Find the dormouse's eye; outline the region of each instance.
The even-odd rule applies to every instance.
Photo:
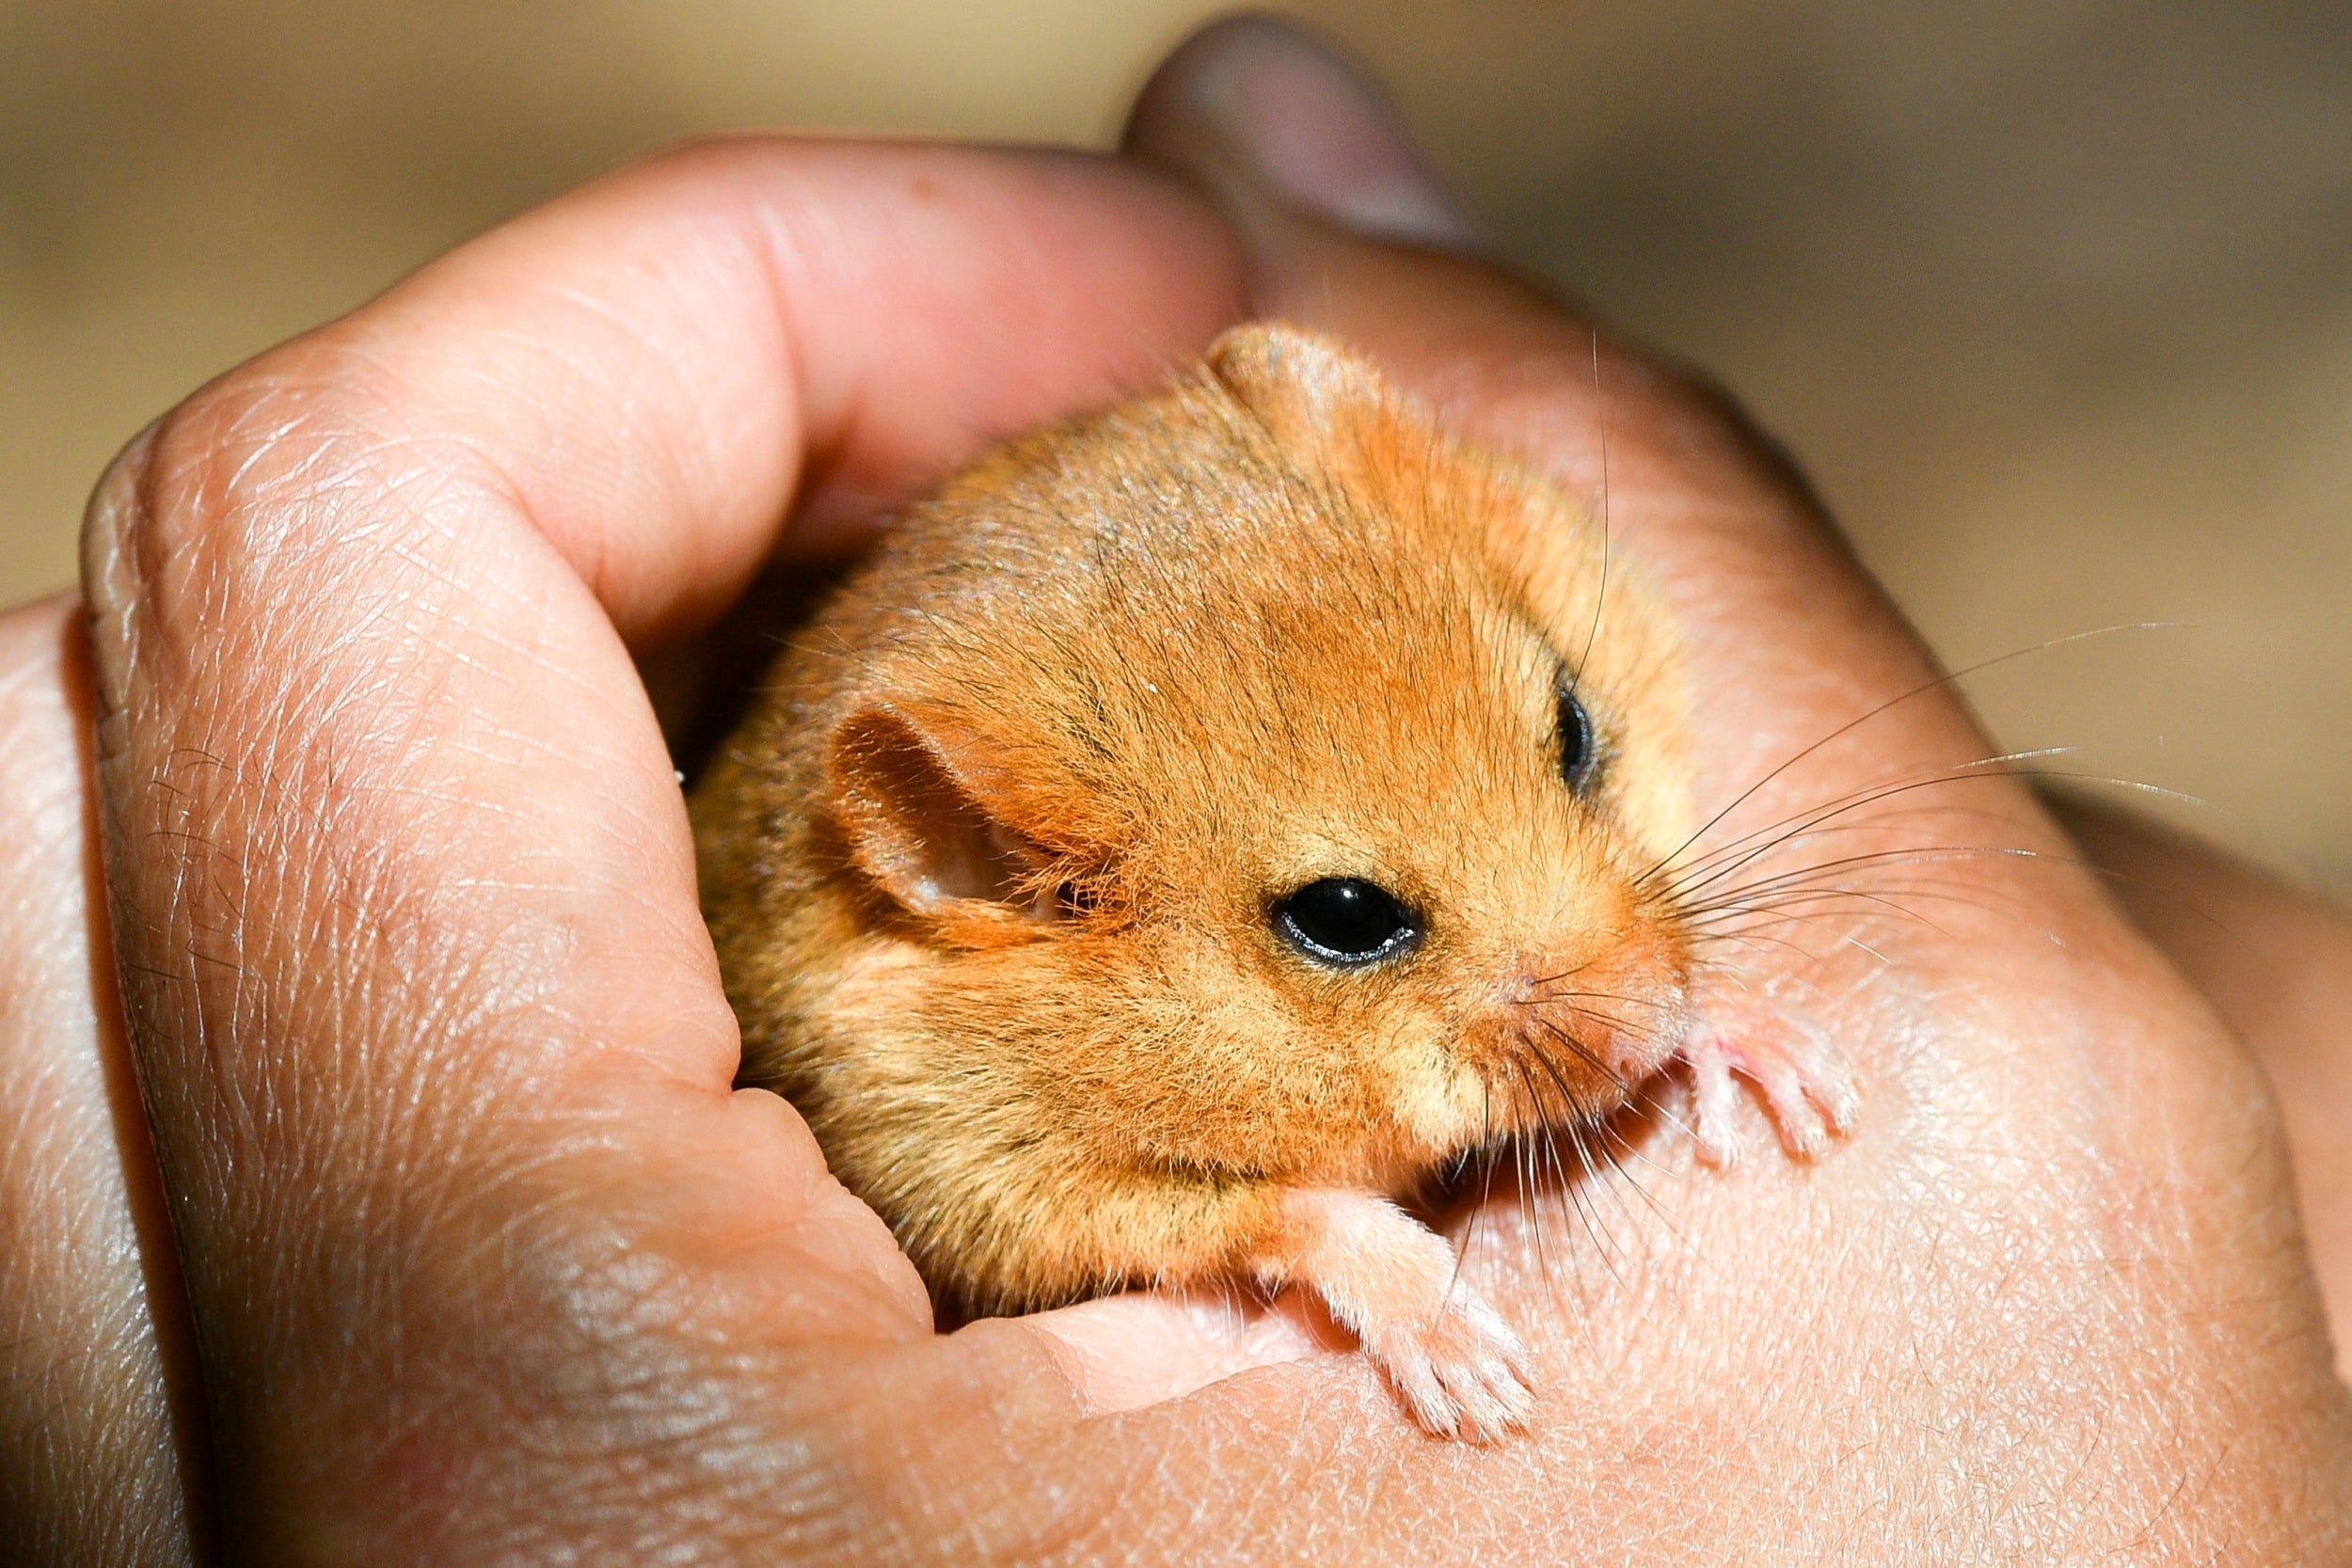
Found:
[[[1557,726],[1559,737],[1561,776],[1571,789],[1581,791],[1590,781],[1597,745],[1590,718],[1565,678],[1557,691]]]
[[[1374,883],[1357,879],[1325,879],[1303,887],[1280,902],[1272,912],[1277,932],[1309,958],[1327,965],[1355,967],[1377,961],[1407,949],[1421,935],[1418,919],[1393,896]]]

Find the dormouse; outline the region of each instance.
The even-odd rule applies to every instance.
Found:
[[[1609,1116],[1671,1067],[1705,1151],[1728,1148],[1735,1069],[1753,1082],[1793,1148],[1812,1152],[1854,1115],[1854,1091],[1825,1044],[1695,980],[1692,931],[1661,867],[1693,833],[1676,627],[1586,510],[1520,466],[1446,436],[1340,344],[1276,325],[1237,328],[1165,391],[1009,442],[913,508],[803,626],[692,795],[704,902],[745,1043],[741,1081],[779,1089],[804,1114],[839,1178],[884,1216],[938,1296],[972,1312],[1026,1310],[1132,1287],[1228,1278],[1311,1289],[1380,1365],[1415,1419],[1432,1433],[1492,1438],[1532,1408],[1528,1360],[1515,1333],[1459,1278],[1452,1247],[1397,1204],[1436,1172],[1506,1138]]]

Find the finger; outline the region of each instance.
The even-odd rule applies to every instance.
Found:
[[[189,1562],[195,1550],[189,1464],[196,1429],[176,1313],[178,1287],[141,1116],[115,1014],[90,827],[87,687],[77,605],[61,599],[0,615],[0,1509],[11,1559],[30,1562]]]
[[[1204,27],[1169,59],[1140,94],[1124,136],[1129,154],[1179,174],[1210,195],[1246,240],[1254,309],[1324,328],[1377,355],[1447,420],[1518,451],[1582,495],[1599,496],[1605,424],[1625,438],[1609,467],[1610,499],[1636,508],[1701,499],[1711,508],[1764,500],[1781,519],[1833,541],[1801,476],[1720,390],[1695,372],[1614,336],[1588,313],[1491,260],[1493,248],[1473,216],[1438,181],[1375,86],[1347,60],[1287,24],[1246,15]]]
[[[1352,1351],[1354,1342],[1295,1291],[1288,1291],[1269,1307],[1216,1293],[1127,1293],[1024,1318],[1023,1326],[1049,1337],[1056,1361],[1071,1379],[1084,1407],[1092,1413],[1140,1409],[1175,1399],[1242,1372],[1300,1360],[1318,1352]]]
[[[238,370],[174,411],[151,479],[161,485],[223,484],[247,499],[306,483],[294,463],[318,449],[387,480],[488,492],[531,520],[590,585],[626,636],[653,639],[726,599],[771,546],[787,503],[801,514],[787,547],[813,553],[995,437],[1153,382],[1232,315],[1238,284],[1229,241],[1174,188],[1061,155],[991,156],[948,150],[750,140],[691,150],[629,171],[511,223],[430,266],[370,307]]]
[[[651,638],[691,620],[739,584],[797,498],[834,519],[955,463],[990,436],[1114,394],[1193,353],[1237,308],[1230,243],[1199,202],[1147,174],[1063,157],[754,142],[701,150],[625,175],[460,251],[359,313],[233,372],[167,418],[119,462],[94,500],[86,558],[95,619],[105,845],[129,1024],[148,1088],[200,1338],[230,1540],[245,1550],[290,1549],[319,1529],[418,1544],[562,1513],[565,1529],[627,1531],[649,1487],[752,1485],[646,1462],[647,1397],[674,1411],[747,1399],[744,1430],[767,1430],[853,1363],[845,1351],[928,1341],[930,1305],[881,1224],[833,1182],[804,1127],[772,1095],[731,1092],[737,1040],[699,917],[682,801],[616,627]],[[788,1378],[775,1358],[819,1342],[835,1349]],[[930,1401],[936,1415],[995,1397],[977,1386]],[[1003,1359],[1035,1378],[1041,1354],[1016,1346]]]

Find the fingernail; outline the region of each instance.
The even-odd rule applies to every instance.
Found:
[[[1480,227],[1424,161],[1406,127],[1380,90],[1357,66],[1311,36],[1269,18],[1241,17],[1216,24],[1190,40],[1164,69],[1198,116],[1250,174],[1282,198],[1357,231],[1447,250],[1476,251],[1486,245]]]

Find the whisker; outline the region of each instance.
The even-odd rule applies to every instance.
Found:
[[[1594,960],[1589,959],[1585,962],[1554,975],[1540,977],[1524,983],[1531,987],[1545,986],[1571,978],[1590,967]]]
[[[2040,751],[2006,753],[1867,786],[1803,809],[1745,834],[1682,866],[1666,884],[1668,897],[1679,897],[1724,873],[1721,863],[1730,860],[1744,864],[1794,838],[1867,805],[1926,787],[1980,777],[2033,776],[2027,773],[1988,770],[2035,757],[2060,753],[2064,749],[2043,749]]]
[[[1579,656],[1571,685],[1581,687],[1584,669],[1597,641],[1607,595],[1612,557],[1610,524],[1610,432],[1608,420],[1608,403],[1602,384],[1597,326],[1590,328],[1591,367],[1596,404],[1600,466],[1600,489],[1601,568],[1592,618],[1585,643]]]
[[[1703,929],[1743,912],[1875,895],[1931,897],[1987,910],[2019,906],[2024,900],[1996,886],[1914,879],[1897,880],[1874,879],[1867,884],[1829,879],[1871,871],[1976,859],[2010,858],[2080,866],[2086,863],[2078,857],[2017,847],[1989,847],[1889,852],[1795,870],[1726,890],[1683,914],[1685,927]],[[1955,888],[1965,888],[1970,896],[1964,898]]]
[[[1581,1061],[1609,1079],[1624,1094],[1630,1097],[1634,1087],[1568,1033],[1548,1020],[1537,1018],[1538,1027],[1565,1046]],[[1585,1115],[1583,1107],[1577,1103],[1563,1079],[1560,1086],[1572,1113]],[[1557,1079],[1557,1069],[1544,1053],[1536,1052],[1535,1057]]]
[[[1976,887],[1972,884],[1906,879],[1860,883],[1849,881],[1823,882],[1808,879],[1793,880],[1774,888],[1741,891],[1692,914],[1687,924],[1702,928],[1717,924],[1726,916],[1870,895],[1899,896],[1932,896],[1947,902],[1965,903],[1986,911],[2019,908],[2025,900],[2003,890]]]
[[[1994,902],[1940,889],[1921,887],[1900,887],[1878,893],[1853,889],[1823,889],[1789,895],[1785,899],[1724,912],[1758,923],[1828,922],[1832,916],[1819,912],[1804,912],[1803,906],[1842,899],[1857,899],[1878,905],[1950,938],[1954,934],[1899,900],[1910,898],[1956,905],[1992,915],[2015,910],[2016,900]],[[1705,940],[1755,929],[1754,926],[1724,926],[1693,934],[1693,940]]]
[[[1541,1130],[1543,1157],[1550,1174],[1550,1185],[1564,1196],[1578,1218],[1582,1228],[1613,1275],[1615,1271],[1611,1253],[1614,1245],[1613,1239],[1598,1222],[1592,1207],[1592,1200],[1583,1184],[1570,1176],[1560,1155],[1559,1144],[1564,1127],[1572,1130],[1576,1123],[1555,1123],[1547,1119]]]
[[[1804,959],[1817,958],[1816,951],[1789,939],[1769,934],[1765,927],[1786,925],[1828,924],[1828,916],[1799,914],[1767,915],[1759,912],[1752,926],[1693,934],[1694,964],[1723,973],[1736,973],[1719,961],[1707,959],[1700,956],[1708,945],[1730,943],[1777,946]],[[1836,943],[1865,954],[1883,968],[1894,966],[1894,958],[1844,927],[1833,927],[1830,933]]]
[[[1593,1141],[1598,1122],[1575,1124],[1566,1132],[1575,1153],[1584,1187],[1591,1191],[1596,1208],[1604,1197],[1616,1206],[1622,1217],[1629,1222],[1633,1218],[1620,1193],[1615,1192],[1600,1174],[1594,1156]],[[1612,1231],[1611,1242],[1613,1248],[1619,1244]]]
[[[1531,1138],[1523,1136],[1514,1141],[1521,1190],[1525,1196],[1538,1269],[1549,1289],[1554,1282],[1543,1237],[1541,1183],[1536,1180],[1534,1150]],[[1512,1064],[1528,1097],[1536,1124],[1540,1126],[1543,1120],[1542,1101],[1523,1061],[1514,1058]]]
[[[1507,1005],[1521,1007],[1543,1006],[1557,1002],[1589,999],[1612,1001],[1650,1007],[1661,1011],[1667,1010],[1670,1005],[1654,999],[1595,991],[1579,990],[1547,992],[1539,995],[1512,999]]]
[[[1464,1149],[1452,1180],[1458,1182],[1473,1154],[1480,1157],[1482,1168],[1482,1193],[1478,1203],[1471,1208],[1466,1221],[1462,1244],[1456,1253],[1453,1274],[1449,1278],[1444,1299],[1450,1302],[1469,1261],[1477,1238],[1477,1228],[1491,1194],[1493,1125],[1491,1082],[1482,1074],[1480,1081],[1482,1095],[1482,1133],[1475,1149]]]
[[[1575,1183],[1575,1190],[1586,1195],[1580,1206],[1588,1234],[1596,1240],[1601,1260],[1613,1278],[1622,1284],[1623,1276],[1617,1265],[1617,1256],[1623,1247],[1614,1233],[1601,1223],[1597,1211],[1600,1184],[1581,1127],[1571,1126],[1565,1134],[1576,1155],[1582,1180]],[[1554,1163],[1556,1169],[1561,1164],[1555,1151]]]
[[[1759,927],[1739,927],[1693,934],[1694,942],[1716,943],[1737,942],[1749,945],[1771,945],[1784,948],[1799,958],[1812,958],[1811,951],[1786,938],[1768,935]],[[1765,926],[1781,923],[1792,923],[1800,917],[1790,916],[1784,922],[1763,922]]]
[[[1912,699],[2012,660],[2090,639],[2133,630],[2175,629],[2179,623],[2126,623],[2075,633],[2008,653],[1929,680],[1882,703],[1799,751],[1743,790],[1659,863],[1667,863],[1761,789],[1803,760],[1869,721]]]
[[[2072,748],[2046,748],[2036,751],[2012,752],[1866,788],[1802,811],[1743,836],[1684,866],[1665,886],[1665,897],[1677,900],[1725,874],[1787,847],[1830,832],[1856,831],[1877,824],[1882,816],[1829,828],[1822,826],[1852,811],[1909,792],[1945,783],[1964,782],[1967,776],[1992,777],[1982,769],[2001,766],[2000,777],[2104,784],[2135,789],[2201,807],[2208,804],[2195,796],[2132,780],[2076,771],[2007,767],[2020,760],[2068,753]],[[1983,810],[1955,807],[1948,810],[1979,816],[1999,816]],[[1779,834],[1749,849],[1756,839]],[[1737,857],[1734,864],[1719,865],[1726,857]],[[2011,846],[2009,852],[2038,853]],[[2000,847],[1986,847],[1988,852],[2000,852]],[[1915,815],[1909,811],[1882,816]]]
[[[2018,846],[1964,846],[1880,850],[1830,859],[1732,886],[1685,907],[1684,919],[1693,918],[1729,899],[1799,885],[1822,877],[1849,874],[1880,868],[2000,859],[2050,860],[2068,864],[2076,859]]]
[[[1909,909],[1889,896],[1852,889],[1820,890],[1806,896],[1824,900],[1835,897],[1856,899],[1876,905],[1926,926],[1938,934],[1957,942],[1956,935],[1936,923]],[[1820,915],[1796,915],[1784,913],[1779,917],[1788,919],[1825,919]]]
[[[1546,1117],[1542,1125],[1545,1148],[1556,1183],[1574,1207],[1586,1231],[1600,1248],[1604,1264],[1618,1276],[1613,1255],[1621,1245],[1614,1234],[1601,1220],[1596,1207],[1599,1197],[1593,1188],[1597,1180],[1584,1140],[1584,1130],[1596,1123],[1594,1114],[1577,1096],[1554,1063],[1538,1052],[1534,1059],[1558,1090],[1566,1115],[1557,1120]],[[1572,1177],[1559,1156],[1558,1142],[1565,1134],[1577,1153],[1582,1180]]]
[[[1669,1234],[1678,1234],[1670,1214],[1628,1166],[1618,1150],[1622,1148],[1627,1153],[1638,1154],[1619,1128],[1615,1117],[1600,1123],[1597,1132],[1599,1152],[1623,1187],[1635,1194],[1655,1217],[1668,1225]]]
[[[1542,1052],[1533,1053],[1534,1060],[1559,1091],[1565,1120],[1578,1121],[1587,1118],[1591,1113],[1579,1098],[1562,1074],[1557,1064]],[[1565,1032],[1547,1023],[1545,1030],[1597,1070],[1607,1071]]]

